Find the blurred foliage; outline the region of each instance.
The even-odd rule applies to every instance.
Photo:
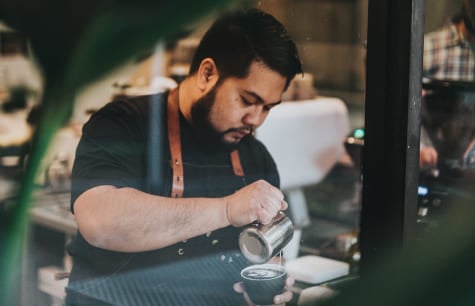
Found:
[[[10,90],[9,97],[1,106],[1,110],[6,113],[14,112],[15,111],[20,109],[24,109],[27,105],[27,100],[29,93],[30,95],[30,90],[27,89],[29,88],[21,87],[15,87]]]
[[[42,1],[24,0],[7,1],[3,0],[0,3],[0,20],[8,26],[26,35],[32,47],[33,53],[42,71],[45,82],[44,95],[29,159],[20,185],[16,203],[6,217],[2,219],[0,239],[0,305],[16,305],[21,274],[21,251],[28,225],[28,209],[35,178],[42,158],[54,133],[67,121],[71,113],[74,95],[83,87],[137,55],[152,50],[159,40],[164,40],[175,35],[193,22],[217,10],[227,9],[235,0],[204,0],[200,1],[184,0],[167,1],[163,0],[83,0],[79,1],[59,0],[46,0]]]

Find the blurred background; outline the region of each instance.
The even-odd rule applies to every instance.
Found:
[[[269,12],[282,21],[297,44],[302,58],[305,76],[294,80],[284,98],[286,102],[321,102],[322,110],[316,110],[313,129],[298,139],[302,144],[323,143],[332,149],[332,158],[319,155],[326,162],[309,172],[308,180],[294,184],[292,178],[302,173],[285,173],[286,165],[295,161],[287,155],[280,157],[280,151],[273,152],[278,158],[285,190],[291,204],[290,212],[299,234],[295,255],[316,254],[348,262],[356,268],[359,260],[357,235],[359,230],[362,182],[361,173],[361,155],[364,142],[366,39],[369,0],[247,0],[238,2],[235,6],[257,7]],[[57,273],[66,272],[72,265],[64,248],[76,231],[75,221],[69,210],[69,194],[70,174],[76,146],[81,133],[81,128],[91,114],[118,95],[137,95],[153,93],[176,87],[187,73],[191,57],[201,37],[215,15],[187,26],[186,30],[173,40],[158,42],[156,48],[134,57],[108,74],[74,94],[74,103],[70,118],[55,135],[42,161],[31,208],[29,239],[26,249],[23,286],[25,305],[34,300],[36,305],[61,305],[63,296],[62,287],[66,283],[53,279]],[[36,109],[41,107],[43,78],[35,57],[35,46],[30,45],[28,37],[0,21],[0,140],[0,213],[5,214],[14,202],[17,182],[27,158],[32,132],[35,128]],[[425,33],[433,31],[447,23],[460,9],[462,0],[425,0]],[[308,147],[302,159],[315,160],[314,152],[321,152],[321,148]],[[267,138],[264,125],[260,138],[274,150],[272,139]],[[323,139],[324,134],[334,135],[329,140]]]

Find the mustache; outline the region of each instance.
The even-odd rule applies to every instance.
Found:
[[[245,127],[235,128],[231,128],[225,131],[225,133],[235,132],[246,133],[254,135],[255,131],[255,128],[251,126],[243,126]]]

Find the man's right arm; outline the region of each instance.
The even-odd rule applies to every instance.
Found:
[[[278,212],[287,208],[287,204],[281,191],[265,181],[257,181],[239,190],[233,194],[222,198],[172,198],[153,195],[129,187],[119,188],[108,185],[97,186],[87,190],[78,197],[74,204],[74,211],[79,230],[85,239],[94,246],[105,249],[124,252],[135,252],[159,249],[190,238],[231,225],[238,227],[248,224],[256,220],[264,224],[270,223],[272,219]]]

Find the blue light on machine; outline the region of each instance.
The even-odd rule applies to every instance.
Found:
[[[426,196],[428,193],[428,188],[423,186],[418,186],[418,195],[421,196]]]
[[[355,137],[360,139],[364,138],[365,134],[365,133],[364,129],[356,129],[353,134],[354,136]]]

